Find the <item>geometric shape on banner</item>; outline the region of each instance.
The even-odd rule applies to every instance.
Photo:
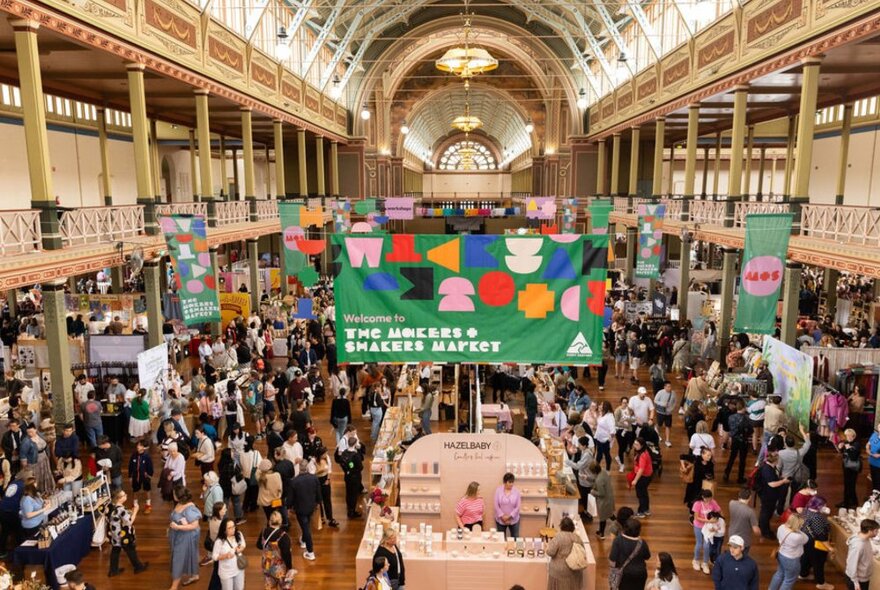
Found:
[[[588,276],[593,269],[606,268],[609,250],[607,246],[596,248],[591,240],[583,240],[583,248],[582,275]]]
[[[176,217],[177,221],[178,229],[175,231],[181,232],[185,232],[190,233],[191,231],[194,218],[189,216]],[[192,235],[187,235],[177,236],[178,241],[183,242],[188,242],[192,239]]]
[[[580,298],[581,286],[573,286],[564,291],[560,299],[560,310],[564,317],[575,322],[579,321],[580,317]]]
[[[784,272],[784,267],[780,257],[769,255],[754,257],[746,263],[741,272],[743,289],[749,294],[758,297],[766,297],[776,292],[780,287]]]
[[[342,247],[337,244],[331,244],[330,253],[331,251],[331,260],[334,261],[329,264],[330,275],[334,278],[338,276],[341,271],[342,265],[338,260],[340,255],[342,251]]]
[[[344,239],[349,262],[353,268],[360,268],[366,258],[368,268],[376,268],[380,266],[381,253],[383,245],[383,239],[379,237],[373,238],[351,238],[347,237]]]
[[[357,222],[352,225],[350,229],[351,233],[369,233],[372,231],[372,227],[369,223],[365,222]]]
[[[541,211],[547,218],[555,216],[557,211],[557,207],[554,201],[550,200],[545,202],[541,207]]]
[[[517,274],[530,274],[536,271],[540,266],[542,262],[541,256],[536,256],[543,244],[543,239],[525,238],[505,238],[505,244],[508,250],[514,256],[506,256],[505,259],[508,269]]]
[[[558,243],[570,243],[574,242],[578,240],[580,236],[576,234],[559,234],[555,235],[550,235],[549,238],[552,241]]]
[[[187,282],[187,290],[191,293],[196,294],[200,293],[204,290],[204,286],[205,286],[203,282],[196,279],[192,279]]]
[[[434,269],[431,267],[401,267],[400,274],[411,283],[413,287],[401,295],[401,300],[418,300],[425,301],[434,299]]]
[[[579,332],[568,348],[566,354],[569,356],[592,356],[592,350],[583,332]]]
[[[398,283],[395,277],[389,273],[375,273],[366,277],[363,284],[363,291],[392,291],[400,289]]]
[[[323,225],[323,211],[321,206],[318,206],[313,209],[302,208],[300,212],[300,223],[301,227],[308,227],[313,225],[319,227]]]
[[[386,215],[379,215],[377,212],[367,214],[367,220],[373,225],[382,225],[387,224],[390,218]]]
[[[507,305],[513,300],[515,293],[515,285],[512,277],[506,273],[501,271],[493,271],[485,274],[480,278],[478,285],[478,293],[481,301],[486,305],[494,307],[498,307]]]
[[[207,267],[211,267],[211,257],[208,252],[204,252],[199,254],[197,258],[199,263],[203,266]]]
[[[444,280],[440,285],[438,293],[445,296],[440,301],[438,307],[438,311],[453,312],[471,312],[475,311],[474,301],[469,297],[475,294],[474,288],[471,282],[467,279],[460,277],[452,277]]]
[[[541,226],[540,233],[543,235],[551,235],[559,233],[558,229],[558,224],[551,224],[553,225],[547,224],[542,224]]]
[[[487,252],[486,248],[497,240],[497,236],[487,235],[466,235],[464,238],[464,266],[467,268],[498,268],[498,262],[495,257]]]
[[[571,261],[568,256],[567,252],[563,249],[558,249],[553,253],[542,277],[545,279],[564,279],[573,280],[577,277]]]
[[[310,287],[315,285],[319,277],[318,272],[313,267],[309,266],[297,272],[296,275],[297,280],[305,287]]]
[[[317,319],[313,312],[313,300],[310,298],[297,298],[297,310],[292,317],[299,319]]]
[[[363,215],[376,211],[376,199],[365,199],[360,201],[356,201],[354,205],[354,209],[356,213]]]
[[[548,313],[554,310],[555,306],[554,299],[555,293],[549,290],[545,284],[533,284],[531,283],[526,285],[525,290],[519,291],[518,306],[518,310],[524,312],[526,318],[533,319],[545,319]]]
[[[295,245],[299,251],[307,255],[316,255],[324,251],[327,243],[321,239],[295,239]]]
[[[456,238],[427,251],[427,259],[436,264],[454,272],[459,272],[460,268],[460,239]]]
[[[192,272],[191,276],[194,278],[198,278],[207,273],[208,269],[202,266],[198,265],[192,265]]]
[[[216,290],[216,285],[215,276],[212,274],[206,274],[203,280],[205,287],[211,290]]]
[[[422,255],[416,252],[414,248],[414,234],[394,234],[391,236],[392,244],[392,251],[385,256],[386,262],[399,263],[416,263],[422,261]]]
[[[189,276],[192,270],[189,264],[178,260],[177,267],[178,274],[184,276]]]
[[[159,225],[163,233],[172,233],[177,231],[178,224],[176,223],[174,218],[161,216],[163,217],[159,217]]]
[[[604,310],[604,306],[606,287],[606,280],[594,280],[592,281],[588,281],[587,287],[590,295],[587,301],[587,307],[592,314],[603,318]]]
[[[305,254],[297,250],[290,250],[285,252],[284,253],[284,267],[288,275],[297,273],[306,266],[307,258]]]

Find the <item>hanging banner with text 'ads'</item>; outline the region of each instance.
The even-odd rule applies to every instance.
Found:
[[[740,287],[734,329],[738,332],[758,334],[773,334],[776,327],[777,305],[784,275],[785,262],[793,218],[792,213],[776,213],[772,214],[750,214],[746,216],[745,244],[742,265]]]
[[[639,241],[637,249],[635,276],[641,278],[658,279],[660,275],[660,258],[662,247],[663,226],[666,209],[666,205],[660,204],[639,204],[638,209],[638,237]]]
[[[174,215],[159,217],[159,225],[164,235],[174,269],[183,321],[188,326],[208,322],[217,322],[221,319],[215,273],[208,249],[205,218],[201,216],[183,215]]]
[[[339,273],[335,281],[338,352],[340,362],[507,362],[579,365],[600,363],[607,264],[607,236],[569,235],[505,237],[494,235],[466,235],[462,236],[418,235],[352,236],[332,236],[333,245],[339,249]]]

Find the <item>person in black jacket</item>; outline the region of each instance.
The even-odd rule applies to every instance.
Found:
[[[781,490],[791,481],[787,478],[783,478],[778,467],[778,452],[774,450],[768,450],[768,456],[759,469],[757,487],[757,491],[761,501],[759,516],[759,525],[762,536],[768,539],[777,540],[770,527],[770,520],[779,503]]]
[[[10,462],[11,472],[13,476],[20,470],[21,464],[19,452],[23,436],[20,425],[20,420],[13,418],[8,421],[8,429],[3,435],[0,445],[3,449],[5,455]]]
[[[306,550],[303,555],[306,560],[315,560],[315,556],[311,531],[311,517],[315,510],[322,503],[321,490],[321,485],[317,477],[306,470],[302,470],[291,482],[293,507],[301,532],[301,544],[305,545]]]
[[[347,389],[344,387],[340,387],[337,397],[332,401],[330,415],[330,424],[335,428],[336,442],[338,444],[342,437],[348,424],[352,422],[351,411],[351,406],[347,396]]]
[[[358,442],[355,436],[350,436],[347,441],[349,446],[339,457],[339,462],[343,470],[346,490],[346,495],[347,515],[349,519],[362,517],[362,515],[357,509],[357,504],[361,493],[363,489],[362,479],[363,463],[363,446],[358,451],[357,446]]]
[[[405,584],[405,566],[403,556],[397,545],[398,538],[395,530],[391,528],[386,528],[383,532],[382,542],[376,550],[373,557],[374,560],[379,557],[384,557],[390,565],[387,573],[392,590],[400,590],[404,588]]]

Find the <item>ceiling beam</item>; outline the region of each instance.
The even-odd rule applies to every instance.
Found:
[[[301,76],[306,79],[319,54],[335,25],[336,20],[346,0],[336,0],[335,5],[326,19],[319,34],[304,61],[301,72]]]
[[[648,21],[647,16],[641,6],[638,2],[627,2],[632,14],[643,34],[656,59],[659,60],[662,56],[661,48],[656,40],[657,37],[656,32],[650,22]]]
[[[695,32],[693,24],[687,19],[686,14],[686,9],[682,5],[682,0],[671,0],[676,12],[681,20],[688,34],[688,37],[691,38],[694,36]]]
[[[312,8],[314,0],[305,0],[299,4],[299,6],[287,32],[288,36],[287,45],[291,46],[300,28],[306,19]]]
[[[337,46],[332,59],[322,76],[318,87],[321,92],[323,92],[335,72],[336,69],[346,52],[365,14],[365,9],[359,9],[348,28],[343,38]]]
[[[609,34],[621,53],[627,57],[626,66],[632,76],[635,76],[636,70],[632,60],[635,56],[629,51],[625,41],[620,33],[609,12],[601,2],[597,2],[595,6],[602,20],[606,30]]]
[[[249,12],[245,18],[245,22],[244,35],[247,40],[248,44],[253,43],[256,33],[259,28],[259,24],[269,5],[272,0],[257,0],[255,7]]]

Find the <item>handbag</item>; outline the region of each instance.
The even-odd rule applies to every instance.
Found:
[[[248,564],[247,557],[242,553],[238,553],[236,556],[236,564],[239,570],[246,570]]]
[[[777,547],[771,551],[770,557],[775,560],[777,557],[779,549],[779,547]],[[788,536],[791,534],[791,531],[785,535],[779,545],[780,546],[783,545]]]
[[[619,590],[622,579],[624,569],[634,558],[642,546],[642,541],[640,538],[629,557],[624,562],[621,567],[610,567],[608,572],[609,590]]]
[[[233,478],[231,485],[231,489],[232,495],[236,496],[241,495],[245,493],[247,489],[247,481],[241,478]]]
[[[862,468],[861,458],[851,458],[846,454],[844,454],[843,459],[843,466],[845,470],[860,472]]]
[[[715,480],[709,480],[705,479],[701,481],[701,490],[707,490],[711,491],[714,495],[716,484]]]
[[[680,464],[680,468],[679,471],[682,482],[688,484],[692,483],[694,479],[694,464],[689,462],[685,462],[684,464]]]
[[[586,569],[588,564],[587,559],[586,552],[581,542],[574,542],[568,555],[566,556],[565,561],[567,567],[573,571],[580,571]]]

